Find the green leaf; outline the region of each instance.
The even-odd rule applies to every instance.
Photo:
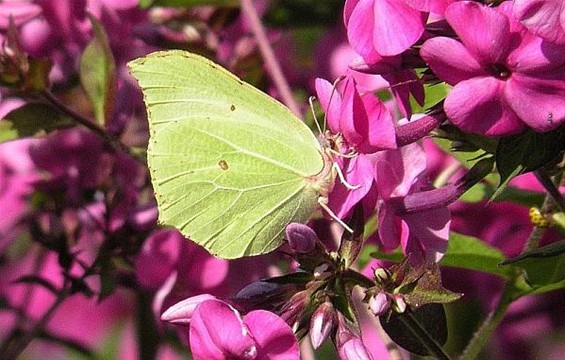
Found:
[[[423,105],[419,105],[413,97],[410,98],[410,102],[412,109],[412,113],[423,113],[444,99],[452,87],[444,83],[438,83],[436,84],[424,84],[425,97],[425,101]]]
[[[482,182],[474,185],[462,195],[459,199],[464,202],[473,203],[479,202],[483,200],[488,198],[493,191],[491,187],[487,184]]]
[[[5,118],[0,121],[0,143],[26,137],[36,137],[43,136],[50,132],[55,130],[70,127],[74,124],[71,119],[61,113],[51,106],[45,104],[35,103],[29,103],[8,113]]]
[[[505,261],[501,264],[511,264],[524,270],[527,284],[532,288],[532,293],[541,293],[565,288],[565,239],[552,244],[529,251],[517,257]]]
[[[407,303],[416,308],[432,303],[448,303],[458,300],[463,294],[455,293],[443,287],[439,268],[437,264],[427,264],[422,273],[418,277],[413,288],[409,292],[404,294],[404,297]],[[402,292],[403,288],[401,286],[400,291]]]
[[[93,28],[94,36],[92,40],[87,46],[81,58],[79,75],[81,83],[92,105],[96,122],[101,125],[105,125],[109,121],[113,111],[116,90],[115,79],[115,63],[107,35],[103,27],[93,16],[89,16]]]
[[[474,237],[458,234],[451,231],[446,253],[440,262],[440,265],[460,268],[489,273],[505,278],[511,277],[512,269],[498,265],[505,260],[504,254],[499,250]],[[390,253],[384,253],[379,251],[371,254],[374,258],[398,262],[402,260],[403,256],[401,252],[397,251]]]
[[[532,293],[542,293],[565,288],[565,254],[560,255],[548,258],[528,258],[524,259],[519,262],[514,264],[514,266],[518,266],[525,271],[526,281],[532,288]]]
[[[519,134],[501,138],[496,149],[495,157],[496,157],[497,168],[500,175],[500,183],[497,190],[493,196],[493,198],[499,195],[502,190],[508,185],[509,181],[518,175],[539,169],[557,157],[565,148],[565,125],[553,131],[546,133],[537,133],[529,129]]]
[[[507,278],[511,275],[511,268],[498,266],[505,258],[504,254],[499,250],[474,237],[462,235],[452,232],[449,239],[447,251],[445,255],[439,263],[444,266],[449,266],[489,273],[502,277]]]
[[[140,0],[140,7],[147,8],[153,6],[181,7],[187,7],[207,5],[214,6],[239,7],[239,0]]]
[[[557,256],[565,253],[565,240],[562,240],[533,250],[531,250],[526,252],[514,258],[508,259],[501,263],[503,265],[518,263],[523,260],[529,258],[545,258]]]
[[[380,323],[387,334],[393,341],[405,349],[413,353],[424,356],[432,355],[426,337],[431,337],[439,346],[444,345],[447,339],[448,332],[447,327],[447,320],[444,308],[442,304],[435,304],[431,303],[423,306],[410,313],[394,314],[388,319],[385,317],[379,317]]]

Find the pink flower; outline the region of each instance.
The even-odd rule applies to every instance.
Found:
[[[378,214],[378,229],[379,241],[384,250],[391,250],[401,245],[404,254],[409,255],[412,263],[420,263],[425,259],[436,262],[440,260],[446,249],[449,232],[450,218],[449,210],[443,205],[411,214],[402,212],[397,202],[409,194],[424,190],[427,182],[420,177],[426,168],[426,155],[418,144],[412,144],[395,151],[387,151],[376,164],[376,177],[379,191],[377,204]]]
[[[445,12],[445,17],[462,42],[446,37],[438,37],[427,40],[420,51],[421,55],[438,77],[454,87],[446,98],[444,108],[451,121],[465,131],[493,136],[502,136],[517,133],[528,127],[540,132],[546,132],[556,128],[565,121],[565,104],[562,100],[565,95],[565,47],[551,44],[530,33],[511,16],[511,2],[505,2],[497,8],[488,7],[471,1],[462,1],[451,4]]]
[[[327,117],[328,124],[333,133],[341,133],[349,147],[353,148],[360,153],[372,153],[379,150],[396,148],[396,142],[393,118],[381,101],[371,93],[361,94],[358,89],[355,78],[348,75],[344,81],[343,88],[341,92],[328,82],[322,79],[316,79],[316,90]]]
[[[565,44],[565,3],[561,0],[514,0],[514,4],[513,8],[514,14],[530,31],[552,43],[561,44]]]
[[[414,44],[420,37],[424,31],[424,25],[428,15],[411,7],[403,0],[347,0],[344,9],[344,19],[348,34],[349,42],[358,54],[365,58],[375,57],[375,53],[385,56],[400,54]]]
[[[221,300],[206,300],[199,304],[193,312],[190,323],[190,346],[194,359],[218,360],[237,359],[255,359],[259,360],[298,359],[299,355],[298,343],[291,329],[281,318],[270,312],[262,310],[255,310],[242,317],[237,310]]]
[[[7,248],[17,236],[19,232],[17,228],[20,221],[32,208],[29,204],[29,200],[33,192],[33,184],[37,179],[39,175],[29,156],[29,148],[36,140],[27,140],[13,141],[0,144],[0,208],[4,209],[1,217],[0,215],[0,254]]]

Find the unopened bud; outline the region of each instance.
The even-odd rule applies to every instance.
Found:
[[[341,360],[373,360],[360,338],[352,338],[345,342],[342,346],[338,347],[338,353]]]
[[[327,301],[319,306],[315,311],[311,319],[309,332],[312,345],[314,349],[319,348],[327,339],[331,334],[335,326],[336,318],[336,312],[331,302]]]
[[[308,253],[314,250],[319,239],[315,232],[309,227],[305,225],[298,223],[291,223],[286,227],[285,231],[286,237],[291,248],[297,253]]]
[[[386,285],[391,276],[390,272],[387,269],[383,268],[376,268],[374,271],[375,281],[380,285]]]
[[[376,316],[380,316],[386,313],[390,309],[391,303],[391,299],[386,293],[382,292],[378,292],[370,298],[369,303],[369,308],[371,312]]]
[[[400,294],[395,294],[393,298],[394,298],[394,303],[393,308],[394,306],[394,311],[398,313],[403,313],[406,311],[407,305],[405,301],[403,296]]]

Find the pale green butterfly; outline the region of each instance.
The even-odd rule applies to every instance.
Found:
[[[327,196],[334,184],[333,158],[330,151],[322,147],[310,129],[279,102],[241,80],[218,65],[198,55],[182,51],[166,51],[154,53],[129,63],[130,72],[138,81],[143,92],[149,120],[150,138],[147,152],[149,169],[158,205],[159,219],[162,224],[174,226],[184,235],[205,248],[211,253],[222,258],[235,258],[267,253],[277,248],[282,243],[285,226],[291,222],[306,222],[320,204],[327,210]]]

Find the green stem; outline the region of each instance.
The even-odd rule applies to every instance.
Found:
[[[408,312],[401,314],[399,314],[398,318],[411,332],[418,340],[423,346],[425,346],[430,355],[437,359],[442,360],[450,360],[449,356],[437,342],[429,334],[414,317],[412,313]]]
[[[241,10],[249,22],[253,33],[262,56],[272,80],[286,106],[297,116],[301,115],[300,109],[297,104],[290,88],[272,48],[258,14],[252,0],[241,0]]]
[[[160,340],[159,334],[152,309],[151,308],[152,298],[151,294],[142,291],[137,294],[137,314],[136,319],[137,335],[139,347],[139,360],[152,360],[156,358],[157,353]]]
[[[54,105],[61,111],[71,117],[73,121],[87,128],[94,133],[99,136],[115,151],[121,151],[129,155],[138,161],[138,159],[131,151],[129,147],[124,144],[117,138],[113,136],[102,127],[90,119],[69,107],[58,99],[55,95],[48,90],[44,90],[43,93],[44,98]]]
[[[513,281],[506,284],[502,294],[497,305],[488,315],[481,326],[475,334],[458,360],[471,360],[476,358],[487,343],[498,326],[503,319],[508,308],[513,301],[517,299],[514,285],[517,280],[517,276]]]

